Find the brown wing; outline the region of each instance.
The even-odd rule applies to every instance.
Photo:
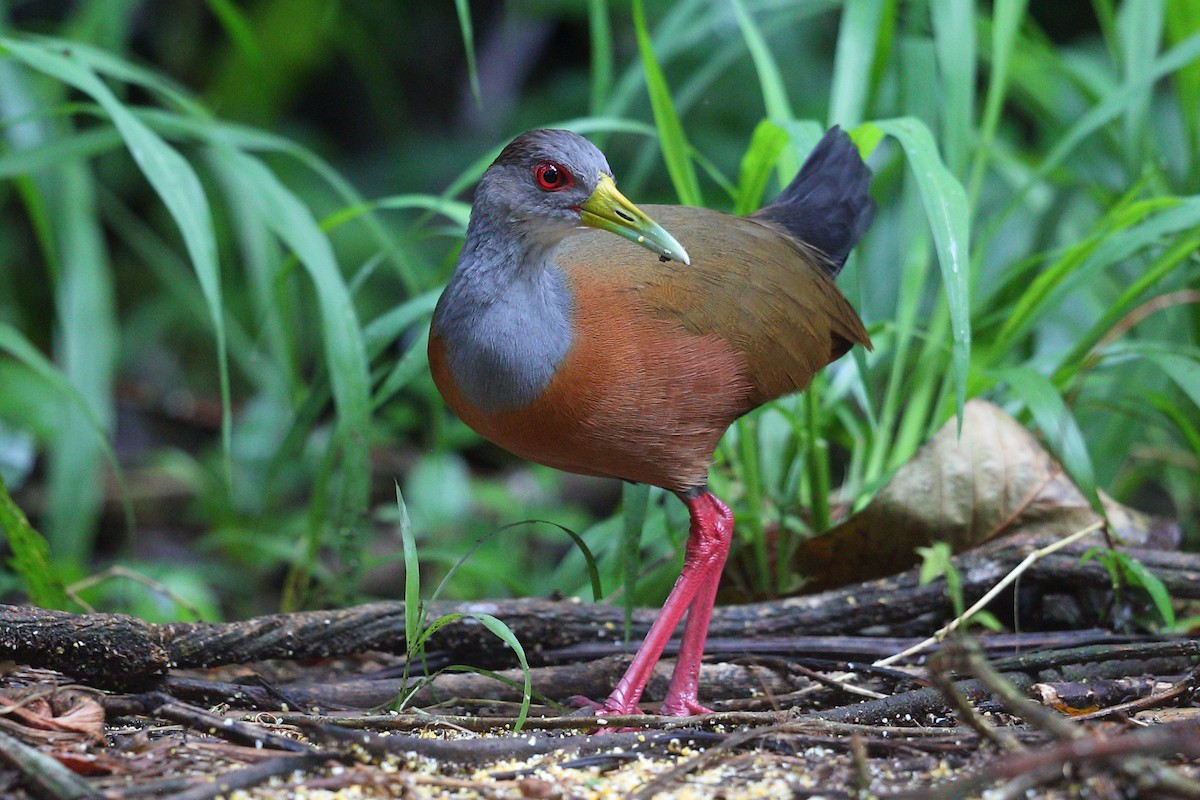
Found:
[[[642,302],[664,318],[675,321],[687,332],[702,336],[716,335],[730,343],[745,361],[745,375],[752,385],[749,408],[807,387],[817,371],[859,343],[870,349],[870,340],[858,316],[832,280],[818,264],[819,254],[769,223],[698,208],[674,206],[644,206],[645,212],[675,236],[686,248],[693,263],[660,262],[642,248],[611,234],[589,231],[567,238],[555,258],[565,269],[620,274],[620,282],[634,288]]]

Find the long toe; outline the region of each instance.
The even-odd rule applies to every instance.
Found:
[[[689,697],[682,694],[674,697],[668,695],[664,700],[660,709],[660,714],[668,716],[689,716],[712,713],[712,709],[702,705],[694,695]]]
[[[645,714],[637,704],[625,704],[615,701],[611,697],[602,702],[598,702],[581,695],[573,695],[566,700],[568,704],[581,709],[590,709],[596,716],[609,715],[615,715]]]

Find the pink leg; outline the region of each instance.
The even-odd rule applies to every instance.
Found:
[[[689,616],[676,668],[664,704],[664,713],[684,715],[703,711],[696,698],[699,667],[716,590],[732,537],[732,514],[712,493],[704,492],[696,497],[684,499],[691,514],[691,530],[681,574],[627,671],[603,705],[603,711],[613,714],[634,713],[645,686],[667,642],[685,613]]]
[[[714,495],[706,493],[688,504],[694,519],[706,532],[699,537],[694,536],[689,542],[689,551],[698,538],[702,543],[696,550],[707,544],[707,553],[696,556],[705,560],[705,577],[690,606],[676,665],[661,710],[662,714],[684,716],[711,712],[698,699],[698,677],[712,612],[722,572],[732,539],[733,519],[731,511]]]

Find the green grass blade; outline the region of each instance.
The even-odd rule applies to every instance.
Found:
[[[222,409],[222,440],[226,461],[227,480],[232,481],[231,455],[232,409],[228,369],[228,359],[216,243],[211,214],[206,196],[194,171],[184,158],[129,111],[87,65],[71,56],[42,47],[12,40],[4,40],[4,46],[15,56],[31,67],[52,76],[91,96],[108,113],[135,161],[170,213],[179,229],[204,294],[215,334]]]
[[[395,487],[399,523],[399,530],[402,542],[405,571],[405,624],[406,644],[411,648],[418,637],[423,611],[420,599],[420,564],[417,552],[413,528],[398,482]]]
[[[474,36],[470,8],[467,0],[455,0],[455,7],[458,19],[467,64],[468,76],[472,94],[477,104],[482,104],[482,100],[479,82],[478,68],[476,60]]]
[[[1160,197],[1115,208],[1098,226],[1096,233],[1068,249],[1065,254],[1033,279],[1009,312],[993,343],[995,358],[1011,350],[1019,337],[1023,336],[1034,324],[1063,303],[1077,290],[1096,277],[1100,272],[1169,237],[1193,229],[1200,224],[1200,197],[1180,200]]]
[[[1013,197],[1012,203],[1017,203],[1036,182],[1056,168],[1089,136],[1117,117],[1139,101],[1145,88],[1195,61],[1200,58],[1200,32],[1182,41],[1160,57],[1136,79],[1125,83],[1087,111],[1066,131],[1038,166],[1034,176],[1023,190]]]
[[[599,601],[602,597],[602,588],[598,566],[594,554],[580,535],[566,526],[547,520],[531,519],[508,524],[478,539],[451,567],[431,596],[431,601],[437,599],[448,585],[453,576],[484,543],[501,534],[527,524],[543,524],[552,526],[570,537],[585,560],[594,600]]]
[[[845,0],[839,29],[830,94],[831,100],[828,120],[830,125],[838,124],[845,128],[856,128],[864,119],[870,82],[865,77],[871,74],[879,34],[886,4],[885,0]]]
[[[970,258],[969,223],[969,210],[963,186],[946,168],[939,157],[936,146],[927,127],[913,117],[874,122],[876,126],[899,141],[905,152],[922,199],[933,238],[948,302],[951,323],[952,361],[956,390],[956,403],[960,418],[965,401],[970,362],[971,334],[968,266]]]
[[[472,612],[467,615],[477,620],[493,634],[511,648],[517,656],[524,674],[523,696],[521,708],[514,723],[514,733],[519,732],[523,726],[528,713],[532,695],[531,674],[527,658],[522,645],[510,628],[499,619],[489,614],[478,612]]]
[[[262,220],[294,253],[312,281],[319,306],[326,364],[329,372],[334,400],[339,416],[338,428],[346,459],[341,469],[346,509],[357,516],[368,503],[370,467],[367,435],[371,407],[369,372],[363,336],[349,290],[336,262],[330,243],[308,209],[258,159],[227,147],[221,157],[233,166]]]
[[[938,60],[941,97],[942,144],[946,163],[952,173],[965,180],[969,155],[972,149],[976,75],[975,3],[971,0],[941,0],[931,4],[930,9],[933,24],[935,51]]]
[[[590,88],[590,109],[593,116],[601,115],[611,93],[613,81],[613,58],[611,28],[609,20],[607,0],[588,0],[589,36],[591,59]]]
[[[887,469],[907,460],[911,452],[896,452],[897,437],[893,435],[902,411],[915,417],[920,407],[918,400],[920,383],[935,379],[930,373],[931,360],[910,357],[910,351],[917,336],[921,334],[919,312],[926,289],[931,262],[930,237],[926,226],[921,225],[922,207],[916,192],[905,192],[900,210],[904,234],[900,248],[903,258],[894,314],[895,338],[890,372],[879,417],[880,434],[873,439],[863,479],[870,485],[879,480]]]
[[[63,136],[58,136],[27,148],[0,154],[0,181],[24,175],[32,175],[59,166],[68,161],[85,161],[118,148],[123,141],[119,133],[113,128],[100,128]]]
[[[1067,407],[1058,391],[1049,379],[1028,367],[1003,369],[998,375],[1025,404],[1049,446],[1059,459],[1064,469],[1097,512],[1103,514],[1103,507],[1098,496],[1094,470],[1085,440],[1073,415]]]
[[[990,70],[983,117],[979,131],[979,141],[972,166],[969,193],[971,207],[975,207],[982,184],[985,168],[990,157],[1002,107],[1007,93],[1010,62],[1020,24],[1025,14],[1028,0],[995,0],[991,30],[991,53]]]
[[[656,57],[647,25],[642,0],[633,0],[633,19],[640,57],[653,113],[659,136],[663,159],[681,202],[686,205],[703,206],[703,199],[694,165],[690,156],[691,149],[676,111],[668,84]]]
[[[136,115],[164,137],[188,140],[197,139],[224,149],[282,154],[293,159],[322,179],[345,205],[352,208],[366,207],[370,212],[370,206],[349,181],[315,153],[281,136],[241,125],[185,116],[156,109],[138,109]],[[360,220],[366,232],[388,256],[408,292],[415,293],[425,289],[429,279],[413,267],[414,262],[373,212],[355,216]]]
[[[761,32],[741,0],[729,0],[732,6],[744,39],[755,66],[768,119],[780,126],[785,126],[793,120],[793,113],[781,72]],[[778,157],[778,166],[781,185],[786,185],[799,171],[801,163],[793,150],[781,150]]]
[[[347,207],[323,221],[322,226],[325,230],[329,231],[372,210],[401,210],[420,209],[442,215],[451,220],[464,232],[469,221],[471,205],[458,201],[450,200],[443,196],[408,194],[386,197],[370,202]]]
[[[87,563],[103,499],[101,442],[106,443],[116,421],[113,392],[118,336],[111,267],[98,217],[93,176],[85,163],[66,163],[56,174],[49,206],[54,215],[60,274],[55,293],[58,337],[54,351],[68,381],[85,400],[91,414],[85,417],[75,405],[68,405],[50,448],[47,481],[47,520],[45,527],[57,559],[78,567]],[[89,435],[95,421],[100,424],[101,439]]]
[[[742,158],[735,198],[734,213],[740,215],[746,215],[758,209],[760,205],[772,171],[779,158],[779,154],[788,142],[789,138],[788,132],[770,120],[763,120],[756,126],[749,145]]]
[[[396,363],[373,396],[372,407],[378,409],[419,376],[428,370],[428,358],[427,349],[430,332],[427,326],[405,353]]]
[[[68,602],[64,588],[53,566],[49,544],[29,523],[25,515],[9,495],[1,477],[0,480],[0,527],[3,531],[13,555],[8,563],[21,580],[30,602],[39,607],[63,610],[67,608]]]
[[[408,300],[396,306],[372,320],[364,327],[363,336],[368,355],[372,360],[406,331],[423,318],[431,315],[443,291],[439,288]]]
[[[1092,0],[1092,4],[1103,41],[1108,50],[1112,63],[1119,65],[1122,53],[1118,43],[1116,13],[1113,0]]]
[[[51,389],[86,420],[87,433],[92,435],[112,469],[121,491],[128,524],[131,530],[135,527],[132,506],[120,463],[108,438],[106,425],[82,393],[68,381],[61,371],[27,340],[20,332],[7,323],[0,322],[0,352],[5,352],[29,369],[45,382]],[[76,439],[74,443],[78,446],[81,440]]]
[[[1184,143],[1188,153],[1188,184],[1194,186],[1200,181],[1200,58],[1180,67],[1172,76],[1172,84],[1176,94],[1179,113],[1183,121],[1185,130]],[[1173,46],[1180,42],[1200,33],[1200,0],[1172,0],[1167,6],[1166,33],[1169,43]]]
[[[435,619],[418,637],[415,646],[410,646],[410,651],[422,652],[429,638],[447,625],[465,619],[474,619],[514,651],[524,674],[522,706],[514,723],[514,733],[519,732],[523,726],[527,716],[532,696],[531,674],[526,654],[521,644],[513,632],[505,623],[494,616],[483,612],[454,612]]]
[[[257,369],[261,373],[255,381],[261,389],[269,389],[266,378],[277,376],[278,390],[289,394],[303,391],[298,376],[300,369],[298,353],[300,335],[292,318],[295,305],[282,299],[276,266],[284,259],[279,244],[254,208],[253,201],[242,190],[242,180],[236,173],[236,166],[228,164],[221,156],[222,149],[213,148],[208,151],[207,162],[217,177],[230,223],[235,233],[241,261],[244,284],[262,340],[254,350],[264,349],[270,370]],[[237,344],[235,325],[229,323],[231,353],[236,360],[245,349]],[[254,356],[261,363],[264,359],[259,351]],[[286,405],[290,400],[281,398]]]
[[[1133,90],[1124,115],[1124,148],[1130,173],[1136,175],[1140,168],[1141,152],[1146,143],[1144,134],[1148,125],[1153,83],[1149,78],[1161,42],[1164,25],[1164,4],[1158,0],[1125,0],[1118,16],[1117,25],[1122,55],[1121,63],[1124,85],[1140,87]]]
[[[622,584],[625,588],[624,599],[624,638],[628,641],[630,637],[636,584],[640,566],[640,553],[642,536],[647,514],[650,486],[643,484],[624,483],[622,487],[623,505],[622,556]]]
[[[1118,359],[1132,355],[1156,366],[1200,409],[1200,348],[1184,346],[1176,342],[1156,341],[1124,342],[1110,349],[1106,355],[1107,359]]]
[[[45,51],[67,54],[91,70],[121,82],[137,85],[158,96],[169,105],[195,117],[207,118],[207,112],[178,85],[161,74],[134,64],[106,50],[77,39],[58,38],[45,36],[30,36],[24,40]],[[6,46],[11,40],[0,41],[0,46]]]
[[[230,0],[206,0],[207,5],[218,20],[229,38],[249,62],[261,65],[263,61],[263,55],[254,36],[253,30],[243,11]]]
[[[1189,262],[1200,249],[1200,233],[1182,237],[1155,259],[1115,300],[1108,304],[1100,318],[1086,333],[1076,339],[1071,348],[1060,360],[1060,366],[1053,377],[1057,385],[1064,386],[1085,366],[1088,355],[1110,332],[1117,323],[1132,310],[1143,295],[1167,276]]]

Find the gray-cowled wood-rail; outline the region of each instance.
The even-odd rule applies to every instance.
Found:
[[[795,178],[771,204],[744,218],[692,206],[635,206],[617,190],[605,156],[585,138],[563,130],[531,130],[512,141],[486,171],[477,187],[463,249],[433,317],[428,355],[434,380],[450,408],[475,431],[521,457],[567,471],[657,485],[676,493],[691,513],[683,570],[632,663],[601,709],[610,714],[633,713],[657,660],[686,612],[687,617],[675,669],[661,708],[664,714],[687,715],[707,711],[698,701],[698,676],[711,612],[733,531],[733,514],[707,487],[708,467],[718,441],[731,422],[769,400],[807,388],[817,371],[858,344],[870,347],[868,334],[833,279],[872,219],[874,206],[867,193],[871,174],[848,136],[835,127],[823,137]]]

